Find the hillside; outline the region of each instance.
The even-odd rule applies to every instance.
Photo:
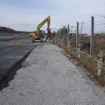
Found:
[[[0,32],[6,32],[13,33],[16,32],[14,33],[18,32],[8,27],[1,27],[0,25]]]
[[[8,27],[1,27],[0,25],[0,32],[7,32],[12,33],[16,33],[17,31],[12,29]]]
[[[0,26],[0,32],[4,32],[11,33],[31,33],[31,30],[30,32],[22,31],[17,31],[13,29],[8,27],[4,27]]]

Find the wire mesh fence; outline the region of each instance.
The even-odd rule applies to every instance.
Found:
[[[86,54],[90,54],[90,35],[89,37],[90,33],[90,29],[91,25],[90,22],[84,22],[80,23],[79,27],[80,25],[80,39],[81,51],[85,52]]]
[[[95,26],[95,34],[94,39],[95,37],[94,48],[94,53],[95,55],[99,53],[101,51],[103,51],[104,52],[104,56],[105,56],[105,23],[102,21],[97,21],[96,19]]]
[[[91,21],[81,22],[82,23],[77,22],[75,26],[65,26],[62,28],[53,33],[52,37],[53,41],[53,43],[59,46],[60,47],[64,48],[67,53],[72,56],[73,59],[77,59],[91,74],[92,76],[93,74],[95,79],[96,78],[98,77],[98,80],[100,83],[105,85],[105,69],[104,65],[105,51],[105,39],[104,24],[100,24],[100,22],[95,22],[96,20],[94,22],[94,17],[93,17],[89,20]],[[104,28],[100,30],[101,27]],[[102,26],[99,28],[99,25]],[[101,81],[102,79],[103,81],[103,82]]]

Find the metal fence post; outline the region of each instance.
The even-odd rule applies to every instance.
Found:
[[[65,47],[65,30],[63,26],[63,47]]]
[[[77,26],[76,37],[76,49],[78,47],[79,41],[79,22],[77,22]]]
[[[64,27],[62,30],[62,47],[64,47]]]
[[[68,38],[68,52],[70,52],[70,38],[69,33],[70,29],[69,28],[69,24],[68,27],[67,31],[68,33],[67,32],[68,36],[67,34]]]
[[[58,38],[57,40],[57,38],[58,32],[56,32],[56,45],[57,43]]]
[[[97,67],[98,65],[98,76],[101,76],[102,71],[103,59],[103,51],[101,51],[99,55],[99,59],[98,63]]]
[[[79,44],[77,49],[78,57],[79,59],[80,57],[81,51],[80,44]]]
[[[90,44],[90,56],[93,56],[94,46],[94,17],[91,17],[91,31]]]
[[[61,48],[61,28],[59,31],[59,44]]]
[[[54,44],[54,33],[52,33],[52,41]]]
[[[56,37],[57,33],[56,31],[55,36],[55,45],[56,43],[56,39],[57,35]]]
[[[57,43],[59,47],[59,29],[57,32]]]
[[[62,27],[60,31],[61,35],[61,48],[62,46]]]

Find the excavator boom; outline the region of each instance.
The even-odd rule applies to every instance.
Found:
[[[41,34],[39,32],[41,27],[47,22],[47,27],[49,30],[50,22],[50,16],[47,17],[49,18],[44,19],[37,27],[37,35]]]

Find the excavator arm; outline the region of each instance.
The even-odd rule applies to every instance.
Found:
[[[39,35],[41,33],[39,32],[41,27],[47,22],[47,27],[48,29],[46,30],[49,30],[50,24],[50,16],[47,17],[49,18],[47,18],[40,23],[37,27],[37,33],[35,34]]]

